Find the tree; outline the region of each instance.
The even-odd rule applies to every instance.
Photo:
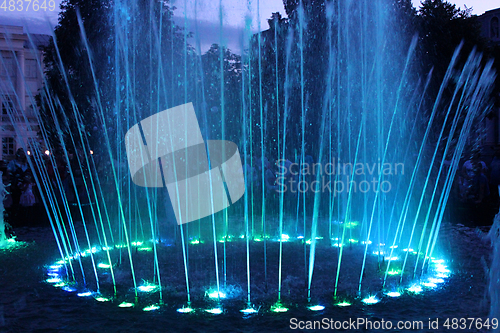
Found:
[[[118,0],[65,0],[61,6],[62,11],[55,32],[55,38],[45,50],[45,59],[48,94],[42,93],[39,100],[53,146],[59,146],[59,134],[53,125],[51,108],[61,124],[67,148],[72,146],[70,133],[76,136],[79,129],[85,133],[93,150],[102,149],[103,154],[109,147],[103,144],[104,135],[108,135],[115,151],[124,150],[124,143],[113,139],[123,137],[128,128],[147,116],[193,99],[185,95],[194,96],[194,84],[196,72],[194,68],[185,68],[185,64],[196,65],[194,49],[186,42],[189,34],[173,23],[173,9],[167,1],[157,0],[153,1],[141,0],[126,6]],[[76,12],[80,13],[86,38],[82,39]],[[85,145],[77,140],[77,147]]]

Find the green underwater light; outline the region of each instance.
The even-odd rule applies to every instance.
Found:
[[[213,308],[211,309],[206,309],[205,311],[212,314],[216,315],[224,313],[222,312],[224,311],[220,308]]]
[[[351,303],[350,303],[346,301],[341,301],[343,302],[340,302],[334,305],[338,306],[343,307],[351,306]]]
[[[180,313],[189,313],[194,312],[194,309],[193,309],[189,307],[183,307],[176,310],[176,311]]]
[[[77,296],[82,297],[89,297],[93,295],[94,294],[90,291],[86,291],[88,292],[82,292],[77,294]]]
[[[259,312],[253,308],[249,307],[250,308],[247,308],[239,311],[245,314],[246,315],[257,313]]]
[[[60,283],[63,281],[59,278],[55,277],[54,278],[50,278],[45,281],[48,283]]]
[[[377,296],[370,296],[362,300],[363,303],[369,305],[378,303],[380,301],[375,297]]]
[[[95,300],[99,302],[106,302],[111,300],[108,298],[104,298],[106,297],[98,296],[100,297],[96,297]]]
[[[123,308],[127,308],[134,307],[134,303],[127,302],[123,302],[119,304],[118,307]]]
[[[401,271],[399,270],[391,270],[387,273],[390,275],[396,275],[401,274]]]
[[[159,305],[155,304],[148,306],[144,308],[143,307],[143,311],[148,312],[157,310],[161,307]]]
[[[288,310],[288,308],[284,307],[280,302],[276,302],[271,308],[272,313],[273,312],[280,313],[287,312]]]
[[[145,284],[147,285],[142,285],[137,287],[138,291],[143,292],[152,292],[156,291],[159,287],[160,286],[149,284]]]

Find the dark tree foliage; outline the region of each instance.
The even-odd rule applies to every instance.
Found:
[[[49,139],[54,147],[59,147],[59,136],[51,114],[54,112],[67,138],[68,130],[77,128],[73,111],[73,107],[78,109],[77,115],[84,124],[98,124],[99,120],[92,111],[95,98],[95,89],[86,49],[80,37],[80,29],[77,19],[77,8],[79,9],[90,47],[93,53],[94,67],[99,86],[105,87],[109,84],[111,67],[109,64],[111,52],[107,46],[112,41],[113,33],[112,25],[109,19],[111,10],[109,1],[95,0],[68,0],[62,2],[59,22],[55,29],[55,40],[51,40],[45,51],[44,59],[48,86],[46,88],[47,93],[42,93],[39,99],[45,127],[49,133]],[[91,127],[86,130],[91,137],[99,129]],[[53,100],[56,95],[58,100]]]
[[[73,149],[69,132],[76,136],[79,128],[86,135],[93,150],[108,150],[104,140],[106,133],[113,148],[123,149],[123,142],[114,138],[122,138],[129,127],[146,117],[170,107],[193,100],[196,70],[195,51],[186,41],[190,35],[172,22],[173,8],[165,1],[155,1],[139,0],[133,8],[116,8],[120,4],[112,0],[65,0],[61,6],[62,11],[55,32],[55,40],[47,47],[45,61],[48,84],[48,94],[41,93],[40,104],[53,146],[60,146],[59,136],[53,123],[52,111],[60,121],[66,146]],[[76,11],[81,14],[86,40],[82,39]],[[80,149],[82,143],[76,139],[76,149]],[[56,43],[59,50],[60,60],[57,53]]]
[[[209,136],[213,139],[221,139],[222,131],[222,125],[224,125],[224,135],[226,140],[231,140],[235,142],[241,141],[241,132],[240,128],[241,122],[242,69],[241,57],[233,53],[225,47],[221,47],[214,43],[209,50],[202,56],[203,76],[203,83],[204,87],[203,92],[208,114],[207,119],[209,130]]]
[[[421,52],[420,57],[423,69],[427,73],[433,66],[436,78],[442,79],[454,52],[457,46],[463,41],[464,43],[461,61],[462,64],[472,49],[476,47],[481,51],[485,49],[485,44],[480,35],[480,25],[475,16],[471,16],[469,9],[463,10],[448,2],[440,0],[425,0],[421,4],[416,20],[420,39],[419,43]]]

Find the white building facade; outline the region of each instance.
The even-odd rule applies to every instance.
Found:
[[[1,105],[0,126],[0,135],[2,146],[0,159],[6,161],[12,159],[17,149],[23,147],[25,143],[29,147],[34,146],[34,141],[41,143],[38,136],[39,126],[37,119],[38,109],[35,101],[35,97],[43,86],[43,46],[47,45],[50,37],[46,35],[30,34],[31,42],[21,26],[12,26],[0,25],[0,101]]]

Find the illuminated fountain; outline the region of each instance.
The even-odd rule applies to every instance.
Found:
[[[201,57],[200,33],[196,24],[183,30],[172,29],[168,8],[161,8],[165,15],[147,16],[160,11],[160,4],[129,1],[119,1],[105,13],[110,22],[108,36],[93,46],[88,25],[78,17],[81,53],[91,85],[75,84],[72,70],[57,47],[52,48],[53,70],[59,71],[58,82],[48,81],[41,95],[44,113],[53,126],[42,126],[41,133],[51,152],[60,146],[60,157],[71,167],[67,184],[58,170],[55,153],[45,157],[34,147],[28,159],[48,213],[61,258],[47,267],[47,282],[82,297],[112,302],[121,308],[139,307],[152,312],[167,303],[174,304],[179,313],[189,313],[201,308],[208,314],[221,314],[227,301],[238,301],[244,315],[260,311],[254,304],[264,301],[269,311],[286,312],[292,303],[300,303],[312,311],[320,311],[330,304],[341,307],[355,303],[361,306],[376,304],[383,298],[410,297],[443,284],[451,273],[438,249],[438,236],[455,175],[471,129],[488,108],[487,99],[493,76],[490,63],[481,65],[481,55],[473,51],[468,57],[458,47],[440,85],[430,94],[432,73],[421,79],[415,73],[417,38],[405,42],[399,37],[390,7],[382,1],[330,2],[323,10],[323,20],[314,21],[311,6],[290,8],[289,24],[277,19],[270,21],[271,30],[252,36],[248,18],[242,40],[243,57],[227,59],[223,48],[213,48],[211,54]],[[124,136],[132,127],[159,112],[192,102],[204,140],[228,140],[236,143],[241,156],[246,185],[243,197],[224,210],[190,223],[177,225],[170,206],[182,199],[166,191],[160,178],[153,187],[151,178],[140,187],[131,182]],[[150,153],[160,148],[145,139],[160,131],[159,123],[151,128],[141,127],[139,133]],[[308,186],[321,184],[322,191],[294,192],[285,180]],[[79,86],[86,86],[85,106],[78,98]],[[185,126],[186,142],[197,128]],[[225,27],[222,14],[220,20],[221,44]],[[278,179],[268,177],[274,164]],[[63,188],[69,188],[75,198],[71,200]],[[58,96],[50,84],[62,87]],[[47,165],[56,171],[51,179]]]

